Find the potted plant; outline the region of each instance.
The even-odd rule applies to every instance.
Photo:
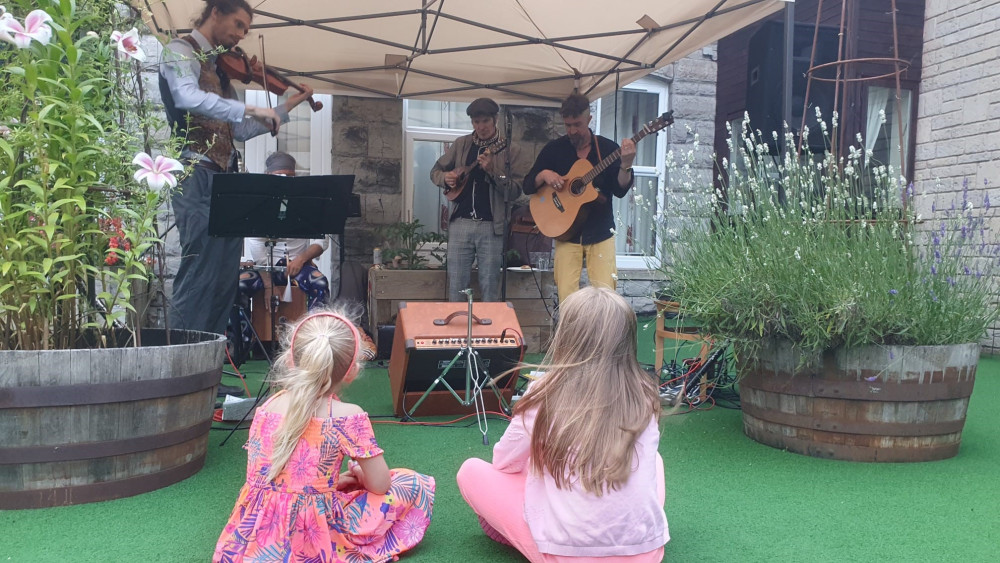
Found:
[[[150,110],[139,71],[145,58],[138,39],[138,16],[112,0],[8,0],[0,10],[0,223],[0,425],[0,464],[13,464],[0,480],[0,508],[38,507],[116,498],[161,487],[191,475],[202,467],[225,344],[221,336],[196,333],[140,330],[143,312],[135,307],[135,291],[149,283],[157,241],[156,217],[167,187],[174,187],[181,164],[162,155],[171,152],[169,143],[157,143],[151,133],[162,125]]]
[[[957,453],[980,350],[979,342],[997,315],[990,283],[999,247],[983,221],[990,200],[975,201],[966,188],[960,201],[931,206],[933,216],[918,215],[918,188],[901,185],[892,169],[872,162],[872,153],[850,146],[847,158],[837,159],[831,153],[797,155],[792,136],[786,132],[784,156],[772,159],[760,135],[744,130],[729,140],[731,159],[721,161],[727,176],[700,209],[705,222],[662,234],[674,242],[662,269],[685,315],[696,318],[703,331],[735,344],[746,435],[760,442],[799,453],[842,459],[884,461],[940,459]]]
[[[446,301],[445,252],[441,245],[447,241],[445,236],[435,232],[428,232],[418,218],[385,225],[376,230],[376,235],[383,242],[380,250],[382,263],[375,263],[369,275],[369,326],[376,343],[379,344],[379,327],[394,325],[398,303],[405,301]]]
[[[443,268],[445,256],[440,245],[447,242],[447,238],[441,234],[424,230],[425,226],[417,219],[407,222],[398,222],[382,226],[377,231],[377,236],[383,239],[384,243],[381,251],[383,259],[389,259],[383,263],[383,267],[395,269],[420,270],[430,268]]]

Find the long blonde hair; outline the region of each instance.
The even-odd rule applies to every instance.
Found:
[[[637,336],[637,320],[631,306],[614,291],[604,288],[587,287],[568,296],[560,306],[560,321],[546,356],[538,367],[546,373],[515,406],[515,414],[537,408],[537,416],[531,436],[531,466],[536,473],[548,472],[561,490],[576,481],[588,492],[600,496],[607,490],[617,489],[629,479],[635,454],[635,444],[639,436],[661,412],[657,386],[652,377],[642,370],[636,358]]]
[[[329,310],[321,310],[312,313],[299,321],[291,331],[287,331],[283,338],[284,350],[276,360],[271,375],[272,383],[288,395],[288,409],[273,437],[274,442],[268,479],[273,480],[279,475],[289,460],[310,419],[321,401],[340,389],[353,378],[360,366],[361,359],[357,353],[359,343],[357,330],[344,314]]]

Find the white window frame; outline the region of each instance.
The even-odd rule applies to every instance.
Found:
[[[656,133],[655,141],[657,145],[655,152],[656,156],[656,166],[634,166],[636,173],[657,177],[657,211],[662,214],[666,204],[666,180],[665,165],[667,141],[666,131],[662,130]],[[618,269],[646,270],[659,268],[661,264],[663,248],[658,233],[654,245],[654,255],[616,255],[616,264]],[[647,77],[621,87],[620,90],[653,93],[658,94],[659,98],[657,115],[661,115],[669,109],[669,92],[667,83]],[[602,100],[598,98],[595,102],[597,108],[593,122],[595,133],[610,138],[615,131],[602,132],[600,128],[602,107]],[[613,139],[616,143],[620,143],[622,139]],[[650,138],[639,142],[648,143]]]
[[[414,185],[413,169],[415,154],[414,156],[415,141],[453,142],[459,137],[472,133],[472,130],[419,127],[415,126],[410,127],[404,126],[407,122],[407,105],[404,99],[403,119],[404,127],[404,154],[403,187],[402,191],[403,203],[401,212],[403,221],[412,221],[413,217]]]

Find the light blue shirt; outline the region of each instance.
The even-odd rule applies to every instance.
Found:
[[[270,131],[264,123],[249,117],[245,118],[246,104],[239,100],[235,89],[230,85],[225,97],[202,90],[199,84],[201,69],[201,62],[195,54],[192,46],[185,40],[176,38],[166,46],[160,70],[173,96],[175,106],[179,109],[233,124],[233,136],[236,141],[245,141]],[[191,35],[205,53],[211,53],[214,49],[210,42],[197,30],[192,30]],[[290,119],[283,103],[275,109],[282,123],[287,123]],[[182,156],[189,157],[201,156],[185,149]],[[213,65],[216,54],[208,54],[208,59]]]

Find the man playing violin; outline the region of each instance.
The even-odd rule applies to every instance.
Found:
[[[500,297],[500,281],[505,221],[505,200],[511,201],[520,195],[519,187],[528,165],[517,145],[504,146],[497,128],[498,104],[489,98],[480,98],[473,101],[467,109],[473,128],[473,133],[457,138],[433,166],[430,176],[433,183],[446,190],[461,189],[449,205],[449,219],[447,256],[448,296],[450,301],[462,301],[468,299],[461,291],[469,287],[473,261],[478,261],[478,277],[483,301],[498,301]]]
[[[634,183],[633,164],[636,152],[635,143],[630,139],[624,139],[621,146],[621,157],[595,178],[592,184],[605,196],[590,203],[589,212],[578,234],[572,240],[556,241],[553,268],[560,303],[579,288],[584,262],[586,263],[590,285],[615,289],[617,276],[614,234],[614,221],[611,196],[623,198]],[[534,165],[524,180],[523,192],[530,195],[546,184],[561,192],[567,189],[563,178],[580,158],[595,164],[620,148],[613,140],[593,134],[588,125],[592,119],[588,97],[575,93],[565,99],[560,111],[567,134],[546,144],[539,153]]]
[[[288,121],[288,111],[312,95],[312,89],[304,85],[301,92],[289,97],[283,106],[274,109],[247,105],[240,101],[229,79],[216,66],[218,51],[235,47],[248,34],[253,12],[246,0],[205,0],[206,5],[198,18],[190,35],[175,39],[166,46],[159,76],[160,89],[168,119],[175,134],[186,139],[181,156],[194,164],[192,172],[181,183],[172,200],[181,246],[181,262],[173,284],[173,295],[169,311],[171,328],[224,333],[237,288],[233,280],[238,268],[243,239],[208,237],[208,222],[212,177],[215,173],[238,172],[238,155],[233,141],[243,141],[268,132],[276,133],[281,123]]]

